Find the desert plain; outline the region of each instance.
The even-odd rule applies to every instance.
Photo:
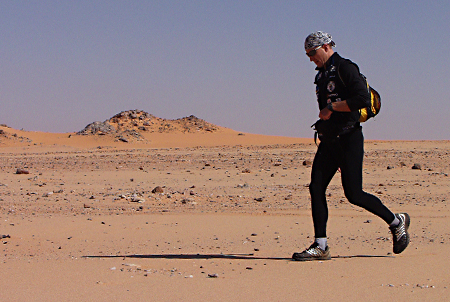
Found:
[[[332,261],[291,262],[291,253],[302,251],[313,242],[313,233],[308,186],[312,161],[317,147],[312,139],[256,135],[208,125],[193,118],[181,126],[149,117],[157,122],[157,129],[148,122],[145,127],[133,121],[139,116],[116,118],[115,129],[133,128],[127,137],[102,133],[48,133],[17,130],[4,125],[0,127],[0,196],[1,280],[0,301],[361,301],[444,301],[449,299],[450,273],[449,185],[450,161],[450,141],[365,141],[364,190],[377,195],[393,212],[408,212],[411,217],[411,244],[401,255],[392,254],[391,233],[382,220],[346,201],[337,172],[327,192],[329,209],[328,234]]]

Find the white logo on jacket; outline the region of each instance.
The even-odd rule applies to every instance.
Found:
[[[327,90],[330,92],[333,92],[336,86],[334,81],[330,81],[327,86]]]

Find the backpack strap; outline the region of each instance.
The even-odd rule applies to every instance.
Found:
[[[341,60],[345,60],[352,64],[357,68],[358,72],[362,77],[367,84],[367,82],[366,77],[360,73],[360,71],[359,66],[350,60],[346,59],[341,59],[338,63],[336,67],[337,73],[339,78],[341,82],[344,86],[345,87],[347,87],[346,83],[343,80],[340,73],[340,68]]]
[[[312,125],[311,126],[315,132],[314,133],[314,141],[317,147],[318,145],[317,140],[318,136],[318,132],[316,128],[315,127],[317,122]]]

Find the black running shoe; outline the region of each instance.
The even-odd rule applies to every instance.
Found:
[[[325,250],[323,250],[319,247],[317,242],[314,242],[309,248],[304,251],[300,253],[294,253],[292,257],[293,260],[300,261],[325,260],[329,260],[332,258],[331,257],[328,245]]]
[[[409,243],[410,242],[410,238],[408,232],[407,232],[410,225],[410,216],[406,213],[401,213],[399,214],[395,214],[395,215],[400,221],[399,225],[394,227],[390,227],[390,230],[393,236],[393,251],[395,254],[399,254],[405,250]]]

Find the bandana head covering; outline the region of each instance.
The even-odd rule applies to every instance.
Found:
[[[330,44],[331,46],[335,46],[335,44],[330,34],[321,31],[317,31],[315,32],[310,34],[305,40],[305,50],[306,50],[318,47],[326,44]]]

